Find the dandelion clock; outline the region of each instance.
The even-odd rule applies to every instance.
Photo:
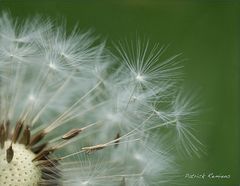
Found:
[[[113,47],[108,47],[108,42],[100,38],[95,32],[82,30],[76,26],[71,32],[64,23],[60,24],[50,19],[39,17],[32,17],[24,21],[16,19],[4,11],[0,18],[0,186],[49,186],[53,185],[80,186],[166,186],[170,182],[177,179],[178,171],[178,166],[175,160],[175,153],[182,154],[186,157],[198,156],[203,146],[194,133],[194,119],[198,112],[198,105],[194,96],[184,89],[181,85],[183,81],[183,67],[181,54],[167,57],[163,56],[167,48],[146,38],[128,39],[115,42]]]

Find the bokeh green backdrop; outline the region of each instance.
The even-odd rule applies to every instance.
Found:
[[[133,36],[137,33],[161,44],[170,45],[168,48],[168,53],[173,54],[183,53],[183,56],[188,59],[184,62],[187,82],[195,87],[201,87],[202,91],[202,95],[206,111],[200,119],[200,125],[199,135],[207,147],[207,155],[203,155],[201,159],[187,159],[180,162],[184,168],[182,175],[184,182],[183,186],[192,186],[196,185],[203,186],[240,186],[240,155],[239,151],[240,133],[240,107],[239,92],[240,79],[239,75],[240,71],[240,2],[231,0],[213,0],[209,1],[201,0],[103,0],[43,0],[39,1],[29,0],[0,0],[0,10],[8,10],[15,16],[22,18],[35,15],[37,13],[55,18],[66,18],[67,22],[70,27],[78,23],[81,28],[92,28],[99,34],[110,41],[117,41],[124,38]],[[213,172],[215,174],[231,174],[231,179],[184,179],[185,173],[206,174]]]

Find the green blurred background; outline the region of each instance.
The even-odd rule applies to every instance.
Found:
[[[23,18],[37,14],[45,15],[54,18],[65,18],[70,27],[78,23],[80,28],[86,29],[91,28],[103,37],[108,39],[109,43],[133,36],[137,33],[161,44],[169,45],[168,50],[169,55],[182,53],[186,60],[185,64],[186,81],[194,87],[201,87],[204,104],[206,111],[200,119],[200,125],[199,135],[207,147],[207,155],[203,155],[200,159],[196,158],[192,159],[181,159],[180,162],[184,168],[181,176],[184,181],[184,186],[192,186],[196,185],[203,186],[240,186],[240,155],[239,151],[240,133],[240,102],[239,98],[240,88],[240,79],[239,75],[240,69],[240,2],[231,0],[214,0],[210,1],[200,0],[132,0],[45,0],[38,1],[31,0],[0,0],[0,10],[8,10],[16,17]],[[231,175],[231,179],[184,179],[185,173],[196,174],[210,173],[226,175]]]

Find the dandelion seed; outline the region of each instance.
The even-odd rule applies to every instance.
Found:
[[[164,49],[156,45],[151,46],[150,41],[122,44],[117,46],[118,53],[113,53],[105,49],[106,42],[96,42],[97,37],[93,36],[92,32],[79,32],[76,27],[69,35],[66,30],[66,25],[57,26],[50,20],[37,17],[22,22],[12,19],[9,13],[4,12],[0,18],[0,166],[0,183],[7,186],[20,185],[24,186],[31,185],[41,186],[56,185],[102,185],[106,186],[165,185],[173,180],[176,173],[170,148],[164,148],[171,145],[164,139],[168,134],[164,133],[163,140],[159,138],[158,132],[167,127],[176,131],[180,143],[189,156],[197,152],[201,143],[194,135],[192,128],[188,124],[191,117],[197,113],[191,99],[185,99],[176,95],[176,88],[181,77],[181,66],[175,56],[161,62],[160,58]]]

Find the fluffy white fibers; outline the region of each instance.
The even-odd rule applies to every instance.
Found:
[[[197,104],[193,102],[191,95],[185,93],[183,89],[179,88],[182,81],[182,66],[178,55],[166,59],[162,55],[166,49],[147,40],[126,41],[117,43],[113,50],[90,31],[82,32],[75,27],[71,33],[66,30],[66,25],[58,26],[51,20],[37,17],[21,21],[11,18],[10,14],[3,12],[0,18],[0,112],[2,147],[0,151],[0,157],[5,157],[5,150],[10,148],[10,141],[16,143],[11,148],[22,148],[14,138],[19,135],[31,141],[25,143],[27,149],[31,149],[35,157],[34,162],[41,163],[40,170],[41,178],[36,184],[40,185],[113,186],[154,186],[165,185],[177,178],[177,166],[174,162],[175,149],[181,149],[188,157],[199,153],[200,142],[194,135],[194,129],[191,123],[197,112]],[[11,162],[11,155],[7,154],[7,167]],[[19,131],[19,122],[24,131]],[[44,143],[44,148],[35,150]],[[31,132],[31,139],[25,137]],[[11,185],[10,181],[5,180],[7,185]],[[19,184],[24,185],[20,179]],[[47,166],[51,162],[51,166]]]

